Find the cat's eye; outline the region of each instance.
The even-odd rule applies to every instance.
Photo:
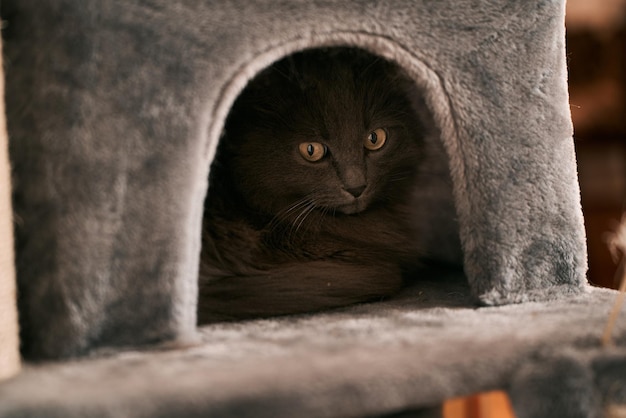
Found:
[[[377,150],[383,147],[386,142],[387,138],[387,133],[383,128],[379,128],[369,133],[364,142],[365,148],[372,151]]]
[[[309,142],[307,143],[301,143],[299,146],[299,151],[302,157],[306,160],[311,162],[315,162],[320,160],[326,155],[327,151],[326,145],[316,142]]]

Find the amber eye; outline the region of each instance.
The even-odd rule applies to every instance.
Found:
[[[383,147],[386,142],[387,138],[387,133],[383,128],[379,128],[371,132],[370,132],[364,142],[365,148],[372,151],[377,150]]]
[[[310,142],[308,143],[301,143],[299,146],[299,151],[303,158],[311,162],[315,162],[320,160],[326,155],[327,151],[327,147],[323,144],[316,142]]]

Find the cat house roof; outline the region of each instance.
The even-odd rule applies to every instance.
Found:
[[[299,410],[298,416],[383,414],[411,406],[429,406],[449,396],[492,387],[515,388],[518,399],[535,392],[536,382],[584,380],[581,391],[587,400],[598,389],[594,379],[608,362],[624,369],[623,352],[588,351],[610,291],[591,290],[585,281],[586,253],[568,101],[564,44],[564,1],[532,0],[438,1],[236,1],[184,2],[155,0],[130,3],[23,0],[3,2],[7,124],[10,137],[20,338],[27,369],[0,387],[0,417],[28,413],[69,416],[169,415],[278,416]],[[202,216],[209,169],[229,109],[248,81],[269,64],[298,50],[331,46],[355,46],[397,63],[411,77],[428,108],[437,133],[428,167],[439,175],[421,189],[424,203],[415,220],[427,251],[440,260],[462,262],[461,283],[444,272],[427,276],[421,285],[391,301],[311,316],[196,327],[197,277]],[[34,360],[74,358],[87,355],[99,358],[33,366]],[[540,396],[523,410],[542,410],[548,401]],[[584,408],[566,395],[558,407]],[[576,353],[547,350],[551,342],[569,348]],[[172,351],[136,351],[134,347],[165,347]],[[477,309],[477,303],[505,307]]]

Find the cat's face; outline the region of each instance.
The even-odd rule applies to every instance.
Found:
[[[420,152],[420,123],[405,96],[405,81],[399,78],[388,62],[358,56],[337,54],[333,56],[303,54],[274,66],[253,82],[233,109],[238,109],[227,123],[226,132],[237,184],[249,205],[262,212],[286,217],[295,216],[315,209],[330,213],[357,214],[377,204],[383,204],[404,198],[411,186]]]

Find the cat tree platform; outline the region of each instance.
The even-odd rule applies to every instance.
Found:
[[[155,351],[128,351],[56,364],[28,365],[18,377],[0,386],[0,417],[36,416],[57,417],[344,417],[382,416],[434,406],[451,397],[497,388],[508,391],[518,417],[592,417],[626,402],[626,349],[626,312],[621,317],[620,326],[615,334],[618,347],[604,349],[600,347],[601,326],[614,299],[614,291],[596,289],[548,304],[535,302],[497,307],[475,307],[464,279],[457,272],[433,271],[426,280],[390,300],[320,314],[201,327],[197,342]]]
[[[0,352],[15,352],[19,336],[23,366],[21,373],[0,383],[0,417],[283,416],[377,416],[434,406],[449,397],[490,389],[509,390],[518,417],[594,417],[626,406],[626,320],[622,312],[615,333],[616,347],[600,348],[599,339],[616,292],[591,288],[586,281],[586,249],[567,92],[563,0],[321,1],[122,1],[4,0],[0,5],[3,22],[6,111],[13,196],[16,281],[10,264],[0,279],[2,308],[18,306],[20,334],[13,314],[0,318]],[[435,131],[428,142],[423,181],[416,190],[422,198],[414,217],[426,255],[442,264],[463,269],[425,271],[411,288],[389,300],[313,315],[196,327],[197,278],[203,208],[210,166],[228,110],[249,79],[275,60],[303,49],[332,46],[358,47],[397,63],[411,78],[428,108]],[[9,184],[9,169],[0,163],[0,184]],[[11,234],[3,226],[1,242],[11,248]],[[0,371],[18,369],[16,359]]]

